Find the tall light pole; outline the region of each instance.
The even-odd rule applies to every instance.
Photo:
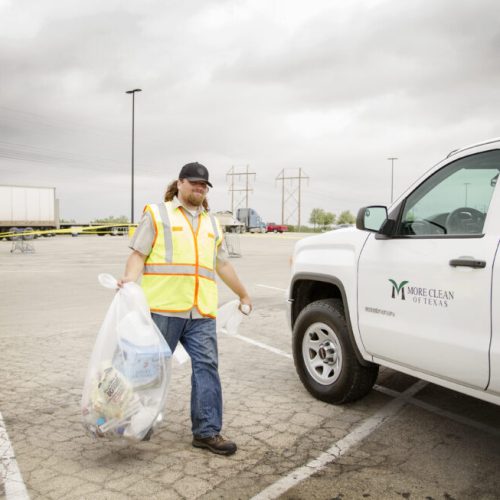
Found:
[[[128,94],[132,94],[132,143],[131,166],[131,224],[135,223],[134,222],[134,135],[135,113],[135,92],[140,92],[143,90],[138,88],[131,90],[125,92]]]
[[[398,159],[397,157],[388,157],[390,158],[386,158],[391,161],[391,204],[393,201],[393,194],[394,188],[393,190],[394,184],[394,161]]]

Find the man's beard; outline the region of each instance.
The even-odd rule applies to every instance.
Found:
[[[201,194],[199,195],[198,196],[193,193],[190,193],[188,196],[188,202],[193,206],[197,206],[195,207],[201,206],[205,198],[206,197]]]

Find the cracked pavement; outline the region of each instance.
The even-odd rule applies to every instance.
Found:
[[[131,445],[91,440],[80,423],[80,398],[87,365],[97,332],[113,294],[98,284],[97,273],[106,272],[121,277],[128,251],[126,237],[79,236],[35,240],[35,254],[9,254],[11,243],[0,241],[0,259],[2,274],[0,332],[0,410],[21,475],[31,499],[116,499],[139,498],[180,499],[248,499],[292,471],[312,461],[391,401],[391,397],[375,390],[358,403],[335,407],[315,400],[303,389],[290,359],[230,336],[219,336],[220,371],[225,405],[223,434],[237,442],[239,451],[232,457],[222,457],[192,447],[189,416],[190,364],[174,364],[164,421],[149,442]],[[487,430],[500,430],[500,408],[430,384],[414,397],[484,424],[484,430],[476,429],[409,404],[346,453],[281,496],[290,499],[409,498],[499,498],[500,438]],[[291,339],[285,319],[284,292],[259,286],[286,288],[288,281],[288,259],[296,240],[291,235],[243,235],[240,240],[243,257],[232,261],[254,299],[255,311],[241,325],[239,334],[291,354]],[[382,370],[377,383],[401,392],[416,380],[389,370]],[[5,439],[0,440],[0,478],[3,484],[14,461],[5,454]],[[230,292],[220,284],[220,303],[232,298]]]

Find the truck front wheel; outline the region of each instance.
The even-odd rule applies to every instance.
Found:
[[[300,313],[295,324],[293,332],[293,355],[297,372],[303,384],[310,393],[319,400],[335,404],[341,404],[357,400],[366,395],[372,388],[378,374],[378,365],[365,366],[360,364],[357,358],[352,344],[344,314],[343,303],[337,299],[327,299],[313,302],[306,306]]]

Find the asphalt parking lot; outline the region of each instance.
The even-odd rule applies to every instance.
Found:
[[[425,499],[500,498],[500,408],[389,370],[381,370],[376,388],[361,402],[335,407],[313,399],[298,381],[291,357],[291,341],[285,317],[284,293],[289,277],[289,256],[300,235],[241,235],[241,257],[232,260],[254,300],[254,313],[241,324],[238,337],[219,337],[220,370],[225,402],[224,434],[237,442],[239,451],[226,459],[192,447],[189,415],[190,363],[173,367],[165,420],[150,441],[131,446],[91,440],[80,423],[80,396],[93,341],[114,293],[98,285],[97,273],[106,272],[121,277],[128,251],[126,237],[95,236],[63,237],[35,240],[35,254],[10,254],[11,242],[0,241],[1,304],[0,329],[0,498],[124,499],[128,498],[189,499],[342,499],[359,498],[382,499],[417,498]],[[228,289],[220,285],[220,303],[232,298]]]

